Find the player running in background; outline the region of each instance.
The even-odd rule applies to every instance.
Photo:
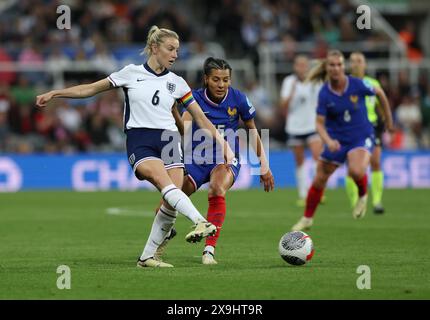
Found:
[[[291,230],[305,230],[312,226],[314,213],[319,203],[328,179],[335,170],[346,161],[348,162],[348,173],[357,185],[359,198],[353,210],[353,217],[357,219],[365,215],[367,207],[367,177],[366,173],[374,143],[374,136],[373,127],[368,120],[364,97],[376,95],[379,100],[384,111],[384,117],[387,129],[391,131],[393,129],[392,118],[388,100],[383,90],[378,87],[373,87],[363,80],[345,74],[344,57],[339,50],[330,50],[327,55],[326,59],[313,69],[309,75],[309,81],[327,80],[319,92],[317,112],[317,130],[325,144],[324,150],[317,165],[317,172],[307,196],[304,216],[293,226]]]
[[[384,175],[381,169],[382,136],[385,128],[378,109],[380,106],[378,99],[374,96],[365,96],[365,103],[369,121],[371,122],[374,128],[375,136],[375,145],[370,159],[371,171],[371,189],[373,208],[374,213],[381,214],[384,212],[384,208],[382,204],[382,198],[384,183]],[[351,75],[364,80],[374,87],[381,87],[379,81],[366,75],[366,60],[364,54],[360,52],[353,52],[350,56]],[[352,178],[346,175],[345,185],[347,194],[352,207],[354,207],[358,199],[358,192],[357,187]]]
[[[241,165],[239,159],[239,138],[236,133],[239,126],[239,120],[242,119],[246,128],[250,130],[250,138],[261,164],[261,172],[260,179],[266,193],[274,189],[274,180],[259,136],[254,122],[255,110],[245,94],[231,86],[231,67],[226,61],[209,57],[204,63],[204,88],[193,90],[193,95],[210,121],[222,132],[234,151],[236,160],[230,165],[225,163],[212,140],[196,140],[198,127],[192,120],[191,114],[186,110],[183,115],[185,137],[193,137],[193,139],[184,139],[192,143],[184,146],[184,157],[187,176],[181,189],[188,195],[194,194],[203,184],[209,182],[208,195],[208,205],[207,220],[217,227],[217,231],[215,235],[206,238],[206,245],[203,251],[202,263],[206,265],[218,264],[214,258],[215,249],[226,214],[226,203],[225,199],[226,193],[233,185],[239,173]],[[157,252],[156,256],[160,260],[167,242],[166,240]],[[202,152],[202,150],[208,150],[214,152]]]
[[[305,146],[309,147],[313,158],[316,163],[322,150],[322,144],[321,139],[316,131],[316,109],[318,93],[321,86],[319,83],[305,82],[306,75],[309,69],[309,59],[304,55],[297,55],[294,60],[294,74],[287,76],[283,81],[281,91],[281,107],[286,117],[285,131],[288,137],[288,146],[293,150],[296,167],[296,176],[299,198],[296,204],[301,207],[305,207],[306,198],[308,187],[306,180],[306,174],[304,165],[305,157]]]
[[[174,224],[178,210],[196,224],[196,228],[185,237],[191,242],[215,233],[216,227],[205,219],[194,206],[188,197],[180,190],[183,182],[184,172],[180,147],[180,138],[172,112],[172,107],[176,101],[180,101],[201,128],[205,128],[224,148],[226,161],[230,164],[233,159],[234,155],[230,148],[212,124],[205,116],[200,107],[193,97],[191,90],[185,80],[168,70],[178,57],[179,37],[174,31],[153,26],[148,33],[146,46],[144,50],[148,57],[147,63],[138,65],[131,64],[101,80],[90,84],[80,85],[64,89],[51,91],[37,97],[37,105],[43,107],[53,98],[85,98],[110,89],[123,87],[125,99],[124,110],[124,130],[127,137],[127,153],[130,164],[137,178],[141,180],[148,180],[162,193],[163,203],[154,220],[148,240],[137,264],[140,267],[173,267],[172,265],[152,259],[156,250]],[[171,157],[163,148],[173,148]]]

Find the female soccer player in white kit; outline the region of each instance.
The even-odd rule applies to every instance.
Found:
[[[185,80],[168,70],[178,57],[179,37],[174,31],[153,26],[149,31],[146,46],[144,50],[148,57],[148,61],[144,64],[138,65],[131,64],[103,79],[94,83],[76,86],[65,89],[56,90],[37,96],[37,105],[43,107],[53,98],[85,98],[110,89],[123,87],[125,99],[124,112],[124,130],[127,136],[127,152],[129,161],[137,178],[141,180],[148,180],[161,192],[164,202],[154,220],[150,234],[144,249],[137,263],[138,267],[174,267],[170,264],[158,261],[153,258],[155,252],[173,226],[178,211],[185,215],[196,224],[195,229],[186,235],[186,240],[190,242],[198,241],[216,232],[216,227],[205,219],[194,206],[190,200],[181,190],[184,175],[179,135],[172,112],[172,106],[178,101],[183,104],[201,128],[207,129],[217,142],[224,146],[226,163],[231,163],[234,157],[234,153],[202,111],[192,96],[191,90]]]
[[[288,136],[288,146],[293,150],[296,166],[296,178],[299,196],[297,203],[298,206],[304,206],[308,188],[306,181],[306,174],[304,166],[305,156],[305,147],[308,146],[311,151],[313,159],[316,162],[322,150],[322,142],[316,130],[316,110],[318,94],[321,85],[309,82],[305,82],[306,75],[309,69],[309,62],[307,57],[303,55],[297,55],[294,60],[294,74],[286,77],[283,81],[281,89],[281,106],[286,116],[285,130]]]

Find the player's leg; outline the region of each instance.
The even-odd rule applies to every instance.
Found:
[[[323,144],[320,136],[316,133],[307,138],[307,143],[311,152],[312,157],[313,161],[313,172],[316,172],[316,168],[318,161],[319,158],[323,150]],[[325,195],[323,194],[320,202],[321,204],[325,203]]]
[[[315,177],[311,186],[308,192],[306,200],[306,205],[304,215],[292,228],[293,231],[299,231],[308,229],[312,226],[313,222],[313,217],[315,213],[317,207],[320,202],[322,196],[326,185],[329,178],[332,174],[337,168],[338,164],[330,162],[323,160],[319,160],[317,164],[317,168]]]
[[[369,165],[371,153],[365,148],[354,148],[348,152],[347,156],[348,162],[348,175],[353,179],[356,184],[358,188],[358,200],[353,210],[353,218],[361,218],[365,215],[367,208],[367,176],[366,172]]]
[[[183,172],[176,174],[176,172],[172,172],[172,170],[168,170],[169,174],[177,187],[180,183],[175,183],[181,180],[183,181],[182,186],[182,191],[188,196],[189,196],[196,191],[195,186],[192,181],[189,175],[183,176]],[[155,253],[154,258],[159,261],[162,261],[162,257],[170,240],[174,238],[177,233],[174,227],[172,227],[170,233],[168,233],[166,237],[162,243],[158,248]],[[158,212],[163,204],[163,200],[162,198],[156,212]]]
[[[171,224],[170,229],[168,223],[164,224],[161,229],[163,233],[167,230],[166,234],[162,243],[158,247],[154,255],[154,259],[158,261],[162,261],[162,256],[166,249],[168,242],[176,236],[176,231],[174,228],[174,224],[176,220],[177,210],[173,208],[167,203],[162,199],[161,202],[157,210],[156,214],[162,216],[155,219],[162,221],[164,216],[164,220],[171,220]],[[168,174],[172,181],[174,185],[178,188],[182,188],[184,177],[184,171],[182,167],[174,167],[167,170]]]
[[[347,196],[351,206],[351,208],[354,208],[358,200],[358,188],[354,180],[347,174],[345,176],[345,188]]]
[[[382,204],[382,199],[384,184],[384,175],[381,169],[381,160],[382,148],[380,145],[376,145],[374,149],[370,160],[371,166],[371,187],[373,207],[374,213],[379,214],[384,213],[384,208]]]
[[[216,227],[209,223],[205,219],[194,206],[189,198],[178,188],[174,185],[172,180],[168,174],[161,159],[152,159],[139,162],[134,172],[138,178],[150,181],[157,189],[161,191],[164,201],[173,209],[177,210],[185,215],[196,223],[196,228],[189,237],[198,237],[200,239],[216,232]],[[153,226],[148,240],[139,262],[139,266],[158,267],[169,267],[172,266],[153,259],[156,250],[165,238],[166,234],[170,229],[165,220],[177,218],[166,211],[163,215],[157,214],[154,220]],[[162,230],[161,224],[166,224],[167,229]]]
[[[166,208],[163,204],[156,213],[149,236],[138,262],[138,266],[143,267],[174,267],[171,265],[154,259],[155,253],[158,247],[164,240],[171,227],[172,227],[176,218],[177,210],[171,210],[173,207]],[[135,170],[136,177],[137,177],[141,180],[149,180],[158,190],[162,190],[168,186],[174,186],[173,182],[165,169],[163,161],[160,159],[154,159],[140,162]],[[161,207],[164,209],[161,211]]]
[[[193,182],[192,178],[193,179],[190,175],[186,175],[188,176],[185,176],[184,181],[182,187],[182,191],[188,196],[190,196],[198,190],[197,185]]]
[[[207,220],[217,227],[217,231],[215,235],[206,238],[206,245],[203,252],[202,263],[208,265],[217,263],[214,258],[216,245],[225,219],[226,211],[226,207],[225,196],[228,189],[233,185],[234,179],[233,173],[229,166],[223,164],[215,167],[211,172],[208,193],[208,203],[209,203],[207,215]]]
[[[305,159],[305,149],[303,144],[299,144],[299,140],[296,141],[298,142],[291,146],[293,153],[295,161],[296,167],[296,178],[298,193],[299,197],[297,201],[297,205],[301,207],[305,206],[306,193],[307,195],[306,174],[304,165]]]
[[[164,166],[164,163],[160,160],[148,160],[150,161],[141,162],[136,169],[136,176],[143,180],[147,180],[150,182],[161,192],[164,202],[184,215],[196,224],[206,220],[199,212],[192,203],[190,199],[179,188],[175,186]]]

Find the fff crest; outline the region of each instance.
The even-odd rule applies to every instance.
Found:
[[[230,117],[234,117],[237,113],[237,109],[234,107],[232,108],[230,107],[229,106],[227,111]]]
[[[357,108],[358,96],[356,95],[351,95],[350,97],[350,101],[354,104],[354,108]]]

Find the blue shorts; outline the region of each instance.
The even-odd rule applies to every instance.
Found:
[[[194,186],[196,191],[204,184],[210,181],[210,177],[212,172],[219,164],[216,163],[212,164],[197,164],[194,163],[190,164],[186,164],[185,169],[187,174]],[[236,180],[239,174],[241,165],[238,161],[236,165],[228,165],[233,175],[233,185]]]
[[[126,143],[128,159],[134,173],[139,164],[147,160],[159,160],[163,161],[164,165],[167,170],[173,168],[179,167],[183,168],[184,166],[182,159],[181,140],[179,132],[160,129],[138,128],[134,128],[126,130]]]
[[[347,154],[354,149],[358,148],[362,148],[366,150],[371,153],[372,153],[375,143],[373,134],[372,136],[366,138],[360,139],[355,142],[346,144],[341,144],[341,150],[334,152],[330,152],[327,146],[325,146],[323,151],[321,155],[320,154],[320,159],[324,161],[333,163],[338,165],[342,165],[347,159]]]

